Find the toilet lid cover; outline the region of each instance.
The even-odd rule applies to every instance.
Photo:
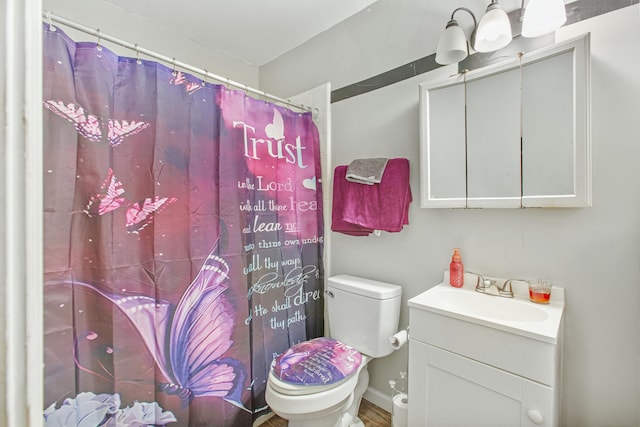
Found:
[[[273,373],[281,380],[289,383],[312,386],[332,384],[352,375],[358,368],[362,361],[362,356],[358,351],[336,340],[324,337],[320,337],[294,345],[275,359]]]

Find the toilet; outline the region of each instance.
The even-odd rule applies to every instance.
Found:
[[[272,363],[266,386],[265,398],[272,411],[289,422],[289,427],[328,427],[365,426],[357,417],[362,396],[368,387],[369,377],[367,365],[371,359],[388,356],[393,350],[389,338],[397,332],[401,303],[402,287],[395,285],[349,275],[338,275],[329,278],[325,293],[330,337],[322,337],[296,344],[280,355]]]

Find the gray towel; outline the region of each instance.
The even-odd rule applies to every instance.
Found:
[[[389,158],[371,158],[369,159],[355,159],[348,166],[346,174],[346,180],[353,182],[370,185],[379,184],[381,181],[386,166]]]

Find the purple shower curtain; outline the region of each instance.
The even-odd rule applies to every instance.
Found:
[[[44,26],[44,106],[45,244],[45,420],[47,426],[125,426],[158,425],[247,426],[266,409],[264,390],[271,360],[294,343],[323,335],[322,201],[318,132],[309,113],[298,113],[264,101],[153,62],[119,56],[95,43],[75,43],[63,31]]]

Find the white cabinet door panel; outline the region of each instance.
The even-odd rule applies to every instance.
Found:
[[[520,95],[520,69],[511,70],[490,75],[467,82],[467,172],[469,207],[484,207],[489,200],[500,200],[503,207],[519,207],[521,198]]]
[[[545,426],[549,427],[554,425],[553,402],[553,390],[545,386],[453,353],[411,339],[410,347],[409,412],[409,426],[419,426],[456,427],[464,426],[485,427],[524,427]]]

